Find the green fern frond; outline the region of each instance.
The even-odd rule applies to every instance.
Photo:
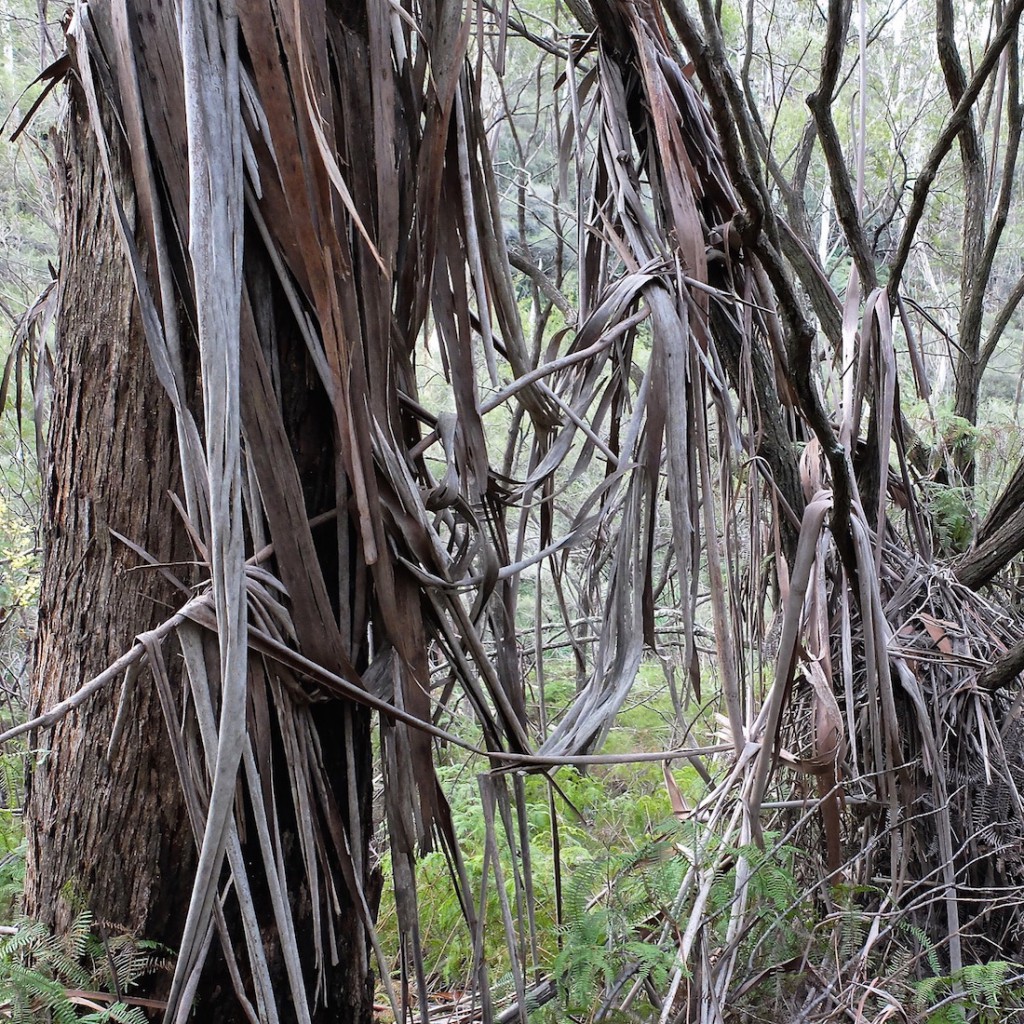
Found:
[[[80,1024],[148,1024],[147,1017],[139,1007],[131,1007],[118,1001],[102,1012],[95,1012],[78,1019]]]
[[[0,1017],[16,1024],[75,1024],[82,1021],[122,1024],[147,1024],[147,1018],[139,1008],[117,1003],[103,1010],[84,1014],[67,996],[68,989],[85,988],[110,991],[115,972],[120,985],[130,987],[146,974],[167,963],[166,948],[153,943],[138,943],[126,936],[118,936],[106,944],[91,932],[92,917],[87,909],[80,907],[67,930],[59,935],[51,933],[42,923],[29,919],[19,921],[15,933],[0,938]]]
[[[967,965],[951,975],[936,974],[918,982],[914,988],[915,1003],[922,1009],[927,1024],[960,1024],[969,1020],[992,1022],[1016,1019],[1013,1012],[1018,1010],[1023,992],[1020,986],[1007,986],[1007,978],[1020,967],[999,959],[985,963]]]
[[[930,1014],[927,1019],[927,1024],[967,1024],[968,1018],[965,1009],[959,1003],[951,1003]]]
[[[948,978],[937,976],[932,976],[920,980],[914,987],[915,995],[915,1001],[919,1006],[926,1007],[938,1001],[940,994],[948,984]]]
[[[955,977],[969,996],[981,1005],[997,1006],[1003,993],[1005,980],[1010,971],[1011,966],[1007,961],[997,960],[986,963],[968,965],[955,973]]]
[[[939,959],[935,945],[927,935],[920,927],[908,922],[905,926],[906,931],[914,937],[922,949],[932,974],[938,977],[944,974],[943,967]]]

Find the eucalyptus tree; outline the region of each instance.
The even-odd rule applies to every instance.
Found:
[[[373,958],[397,1013],[429,997],[418,946],[415,856],[436,842],[446,851],[470,932],[480,942],[478,907],[431,758],[435,741],[461,746],[480,768],[489,876],[500,893],[520,1017],[535,950],[523,773],[593,761],[669,608],[679,624],[680,666],[696,691],[709,669],[696,638],[711,629],[724,741],[699,750],[685,737],[663,759],[690,758],[711,784],[694,817],[715,837],[692,851],[674,917],[691,907],[663,1019],[674,1010],[719,1020],[739,984],[749,877],[737,868],[724,943],[703,910],[721,872],[717,850],[764,844],[771,803],[792,809],[793,769],[816,778],[819,799],[792,827],[818,829],[823,842],[808,842],[807,883],[870,882],[878,927],[849,963],[816,963],[798,990],[807,1015],[849,999],[875,945],[899,942],[884,908],[905,910],[952,971],[985,954],[984,929],[997,918],[1013,957],[1013,910],[978,905],[980,878],[1009,894],[1019,868],[984,845],[1013,806],[1012,658],[989,672],[1017,636],[1018,623],[935,563],[899,398],[898,320],[912,360],[917,337],[904,311],[905,273],[933,180],[1000,68],[1010,86],[1023,0],[994,8],[992,37],[952,99],[900,209],[893,250],[879,258],[833,116],[852,63],[866,61],[868,31],[849,48],[850,3],[830,3],[795,179],[782,169],[750,78],[734,68],[722,12],[711,3],[572,2],[573,26],[453,3],[98,2],[77,6],[67,26],[70,104],[62,156],[64,237],[36,685],[41,758],[31,781],[29,906],[52,918],[60,888],[72,878],[101,918],[169,943],[178,953],[165,1019],[185,1019],[194,1001],[221,1020],[369,1020]],[[481,96],[501,94],[506,46],[517,35],[560,69],[536,76],[557,98],[534,108],[556,119],[560,173],[544,191],[553,254],[538,259],[524,218],[507,231]],[[553,603],[578,657],[579,693],[558,720],[530,723],[517,613],[524,579],[535,585],[535,655],[542,672],[543,621]],[[380,879],[370,846],[373,771],[381,773],[401,933],[400,991],[374,934]],[[801,216],[814,159],[856,271],[840,300]],[[426,345],[439,353],[448,393],[444,410],[421,400],[416,369]],[[479,719],[479,742],[448,732],[438,709],[458,691]],[[485,1020],[494,1018],[486,963],[477,964],[476,991]],[[487,417],[504,417],[509,448],[498,450]],[[960,785],[998,780],[988,804]],[[517,134],[510,148],[524,170],[530,144]],[[768,640],[779,650],[773,672],[763,671]],[[513,266],[532,312],[521,316]]]
[[[116,3],[78,6],[66,30],[72,69],[66,147],[62,287],[37,670],[39,700],[46,706],[113,662],[117,686],[57,727],[31,783],[30,910],[51,918],[66,880],[80,886],[99,917],[164,940],[179,953],[167,1019],[187,1013],[212,940],[221,952],[199,992],[205,1013],[225,1019],[293,1019],[370,1019],[369,957],[378,881],[368,850],[372,785],[370,709],[386,710],[380,724],[390,832],[409,943],[416,941],[411,858],[436,835],[451,846],[451,827],[431,770],[428,628],[490,712],[489,746],[522,753],[528,747],[510,681],[497,678],[449,572],[470,539],[479,562],[497,565],[502,517],[476,411],[472,323],[483,314],[519,378],[527,368],[466,53],[471,25],[459,4],[441,3],[419,14],[417,28],[375,3],[349,9]],[[413,351],[428,313],[452,370],[460,415],[441,424],[416,403]],[[422,459],[407,455],[426,429],[439,431],[452,468],[428,495]],[[541,426],[553,421],[553,401],[528,384],[516,396]],[[437,593],[423,591],[423,574],[438,580]],[[427,504],[445,519],[435,528]]]

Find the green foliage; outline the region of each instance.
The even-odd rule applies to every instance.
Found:
[[[14,608],[33,607],[38,599],[38,575],[39,559],[35,541],[34,505],[28,514],[12,507],[11,501],[0,491],[0,617],[6,618]]]
[[[794,874],[794,859],[802,853],[797,848],[785,845],[766,845],[764,850],[750,843],[739,850],[738,854],[747,860],[750,876],[748,887],[749,899],[758,905],[761,916],[774,918],[791,911],[799,900],[799,890]],[[775,838],[770,832],[766,837],[766,844]]]
[[[648,976],[657,990],[662,990],[677,961],[677,940],[691,911],[692,892],[680,902],[683,880],[695,860],[715,874],[704,915],[714,931],[714,945],[726,942],[731,911],[740,892],[745,900],[747,917],[739,952],[746,958],[760,952],[776,963],[789,958],[805,946],[814,909],[795,875],[801,851],[766,833],[764,850],[753,845],[727,846],[698,822],[677,823],[674,819],[663,823],[659,836],[631,854],[609,854],[576,868],[566,895],[563,946],[551,970],[559,984],[566,1013],[591,1016],[610,991],[626,977]],[[662,927],[670,923],[668,940],[662,944]]]
[[[24,794],[24,782],[26,758],[24,752],[12,746],[0,752],[0,924],[10,924],[21,901],[24,886],[26,841],[21,810]]]
[[[686,865],[670,843],[651,842],[632,854],[610,854],[580,866],[574,873],[566,892],[562,947],[551,969],[569,1013],[588,1013],[604,990],[612,988],[623,976],[637,974],[649,976],[657,988],[663,985],[675,961],[674,949],[657,944],[657,931],[660,915],[671,905],[678,891]]]
[[[114,979],[123,993],[165,963],[164,950],[158,944],[138,941],[126,936],[117,936],[104,942],[92,932],[92,914],[80,907],[67,930],[55,935],[40,922],[25,918],[18,921],[13,933],[0,939],[0,1003],[4,1017],[17,1024],[71,1024],[75,1022],[131,1024],[146,1024],[147,1018],[141,1009],[117,1000],[100,1011],[82,1004],[88,1001],[72,995],[75,991],[107,993],[116,988]]]
[[[923,484],[927,508],[938,551],[944,554],[951,554],[964,551],[970,543],[973,533],[973,519],[969,492],[967,488],[927,482]]]
[[[1020,966],[1000,959],[984,963],[968,965],[950,975],[935,974],[920,981],[915,986],[914,1001],[921,1013],[924,1024],[965,1024],[969,1021],[981,1024],[999,1024],[1020,1019],[1024,1008],[1024,988],[1021,984]]]
[[[555,847],[551,823],[552,798],[557,819],[559,862],[565,901],[579,884],[580,873],[621,873],[624,886],[623,897],[640,900],[633,908],[619,907],[617,920],[643,914],[643,895],[629,890],[629,886],[651,883],[653,876],[643,865],[655,836],[670,838],[679,825],[669,819],[671,810],[660,763],[595,766],[586,774],[573,768],[559,769],[552,788],[541,775],[524,779],[534,892],[539,964],[544,971],[551,970],[562,949],[574,918],[566,907],[561,928],[557,918]],[[417,885],[421,895],[421,934],[427,973],[439,987],[454,988],[467,981],[473,961],[473,945],[443,852],[428,853],[417,865]],[[661,749],[668,745],[675,721],[660,664],[643,664],[631,696],[605,746],[604,751]],[[486,832],[477,780],[472,770],[456,759],[446,764],[448,752],[440,751],[439,777],[450,804],[470,884],[477,893],[482,881]],[[484,911],[483,956],[495,979],[510,971],[498,892],[491,872]],[[556,719],[575,696],[574,668],[570,659],[551,656],[545,661],[545,699],[550,719]],[[379,930],[385,947],[395,960],[399,941],[393,900],[385,893]],[[513,860],[499,820],[497,840],[508,901],[515,911]],[[692,766],[674,769],[675,780],[688,799],[695,800],[703,793],[703,783]],[[653,955],[624,925],[615,933],[625,942],[639,941],[642,945],[623,955],[639,960]],[[455,731],[474,739],[469,719],[459,719]],[[390,879],[390,856],[385,854],[381,864],[386,879]]]
[[[439,850],[424,857],[417,866],[417,889],[429,896],[422,908],[421,932],[427,971],[443,987],[457,986],[469,976],[473,960],[473,940],[464,921],[462,910],[450,879],[447,861]],[[540,778],[526,779],[528,828],[530,832],[540,959],[549,964],[559,951],[556,912],[554,854],[547,786]],[[594,833],[607,836],[611,827],[605,818],[613,801],[600,781],[571,771],[560,774],[559,786],[587,820],[579,821],[572,812],[558,815],[562,872],[568,877],[601,850]],[[479,893],[483,877],[486,830],[476,778],[461,766],[442,766],[438,772],[451,804],[453,821],[462,850],[470,885]],[[483,956],[495,977],[508,973],[509,966],[499,898],[492,872],[488,880],[484,917]],[[497,837],[508,901],[515,907],[515,897],[512,858],[499,821]],[[379,926],[386,947],[397,951],[398,933],[394,910],[387,910]],[[387,878],[390,874],[390,857],[385,855],[382,865]],[[391,908],[391,901],[386,899],[383,906]]]
[[[989,443],[984,433],[965,419],[953,413],[951,400],[946,400],[930,410],[921,402],[908,404],[908,417],[917,434],[917,442],[928,456],[931,472],[941,479],[921,481],[921,497],[930,522],[937,553],[945,557],[964,551],[971,541],[977,512],[975,490],[947,481],[950,460],[976,457]]]

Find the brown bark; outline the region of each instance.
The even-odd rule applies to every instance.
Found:
[[[156,626],[184,603],[185,595],[109,533],[116,529],[190,583],[198,581],[184,527],[168,493],[180,489],[176,431],[171,406],[151,367],[130,273],[115,229],[107,188],[84,103],[73,95],[67,138],[67,172],[56,373],[44,518],[45,555],[33,697],[39,711],[70,695],[132,645],[135,635]],[[101,923],[177,948],[188,904],[196,856],[156,687],[146,669],[124,692],[123,736],[108,764],[107,747],[117,713],[122,684],[105,690],[32,744],[42,752],[30,779],[26,819],[29,840],[26,910],[59,929],[68,919],[59,894],[69,881]],[[285,425],[309,508],[319,512],[338,500],[329,452],[334,443],[327,402],[282,299],[259,266],[250,265],[249,276],[261,298],[256,317],[281,323],[276,372],[289,416]],[[326,771],[343,820],[350,809],[346,742],[351,740],[358,824],[347,821],[350,844],[361,844],[362,886],[371,903],[380,886],[370,878],[368,849],[372,785],[369,715],[339,702],[314,710]],[[368,1024],[372,1014],[372,982],[364,933],[343,882],[339,881],[338,964],[328,968],[325,993],[312,1019],[319,1024],[340,1020]],[[313,915],[324,911],[313,905],[303,875],[279,736],[273,735],[276,782],[288,877],[296,880],[292,898],[307,983],[314,982]],[[245,1020],[216,940],[197,997],[197,1018],[228,1023]],[[257,913],[263,922],[273,920],[254,837],[246,850]],[[332,527],[316,550],[328,579],[338,577],[337,531]],[[114,146],[114,186],[127,206],[132,194],[127,156]],[[284,966],[275,950],[270,926],[268,961],[282,1004],[288,1003]],[[244,945],[231,902],[224,910],[245,978]],[[161,998],[169,977],[149,978],[139,994]],[[182,686],[180,659],[168,648],[166,662],[174,688]],[[295,1019],[287,1005],[280,1005],[283,1022]]]
[[[986,232],[985,216],[986,194],[985,179],[988,169],[979,144],[966,129],[960,138],[965,181],[964,256],[962,271],[960,332],[954,412],[973,424],[977,422],[982,377],[1013,311],[1024,292],[1020,287],[1012,290],[1007,302],[997,313],[991,332],[982,345],[983,320],[991,302],[989,285],[995,259],[1008,218],[1022,133],[1019,87],[1019,60],[1017,40],[1010,40],[1007,64],[1007,128],[1006,149],[996,205]],[[973,448],[967,446],[963,458],[969,460],[966,481],[973,481]],[[964,77],[961,69],[956,88]],[[960,95],[951,86],[951,96]],[[954,62],[954,73],[960,63]]]
[[[987,540],[1005,525],[1024,503],[1024,460],[1017,465],[998,498],[994,501],[988,513],[977,529],[976,542],[980,544]]]
[[[67,136],[67,186],[61,268],[61,299],[44,520],[45,563],[40,604],[33,699],[41,710],[70,695],[132,645],[135,635],[161,622],[182,600],[171,585],[152,569],[138,569],[139,558],[110,535],[113,528],[167,563],[192,558],[167,492],[176,478],[175,429],[169,404],[142,353],[141,328],[130,275],[116,235],[91,130],[74,103]],[[123,691],[119,683],[48,732],[33,737],[39,753],[29,786],[27,912],[60,927],[60,889],[69,882],[102,921],[174,947],[184,912],[182,887],[194,859],[194,845],[185,817],[158,697],[145,676]],[[108,764],[107,748],[120,696],[125,731]],[[122,161],[114,160],[115,174],[127,174]]]
[[[1020,506],[1010,514],[1000,526],[992,531],[966,555],[954,571],[958,581],[974,590],[989,582],[1017,555],[1024,549],[1024,506]]]
[[[1024,640],[1013,646],[995,662],[983,670],[979,675],[977,686],[983,690],[997,690],[1014,682],[1024,668]]]

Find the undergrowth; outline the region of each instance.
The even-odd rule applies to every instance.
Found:
[[[24,888],[26,842],[20,809],[24,790],[25,751],[13,748],[0,755],[0,778],[3,784],[4,803],[0,808],[0,925],[0,1019],[15,1024],[71,1024],[75,1022],[123,1024],[147,1024],[151,1019],[140,1006],[131,1006],[131,992],[142,978],[168,966],[168,951],[158,944],[120,934],[108,934],[95,920],[73,885],[66,885],[61,897],[71,923],[56,934],[41,922],[20,913]]]
[[[131,1024],[147,1024],[148,1018],[142,1008],[130,1005],[118,996],[106,1006],[108,993],[127,993],[144,976],[166,965],[164,950],[158,944],[137,941],[127,936],[116,936],[104,941],[94,934],[92,915],[85,908],[79,909],[69,927],[59,934],[54,934],[40,922],[24,918],[18,921],[14,933],[0,938],[0,1016],[17,1024],[71,1024],[75,1022]]]
[[[700,942],[715,958],[731,950],[736,958],[733,1010],[762,1021],[796,1008],[816,964],[851,962],[867,948],[875,916],[864,910],[879,894],[843,882],[827,892],[806,882],[808,860],[817,854],[776,833],[765,833],[765,846],[723,843],[714,826],[674,817],[659,762],[558,769],[551,777],[532,774],[523,778],[535,903],[536,961],[527,953],[527,978],[553,980],[557,997],[543,1006],[528,1006],[530,1023],[657,1020],[679,962],[678,953],[700,887],[706,888]],[[989,1024],[1024,1021],[1024,975],[1020,966],[999,961],[969,966],[951,974],[924,936],[905,931],[870,953],[862,968],[877,980],[865,990],[862,1007],[872,1021],[893,1013],[910,1024]],[[473,971],[473,938],[467,930],[443,852],[424,856],[417,868],[424,966],[433,991],[457,999],[469,986]],[[676,741],[674,711],[658,667],[648,664],[603,751],[616,753],[666,748]],[[439,772],[473,892],[480,893],[488,838],[475,769],[442,749]],[[512,976],[500,902],[491,870],[486,885],[482,955],[488,966],[494,996],[512,998]],[[521,852],[511,852],[498,817],[497,838],[508,905],[516,912],[513,865],[522,866]],[[705,785],[693,769],[675,766],[671,774],[689,807],[701,800]],[[398,933],[392,902],[385,893],[379,929],[385,950],[398,951]],[[561,676],[549,668],[546,691],[551,704],[570,699],[575,684],[567,669]],[[672,1015],[685,1014],[689,979],[684,968]],[[743,933],[729,934],[737,898],[745,900]],[[556,877],[561,880],[561,916],[556,901]],[[386,879],[390,874],[387,855],[381,860]],[[746,880],[737,896],[737,873]]]

